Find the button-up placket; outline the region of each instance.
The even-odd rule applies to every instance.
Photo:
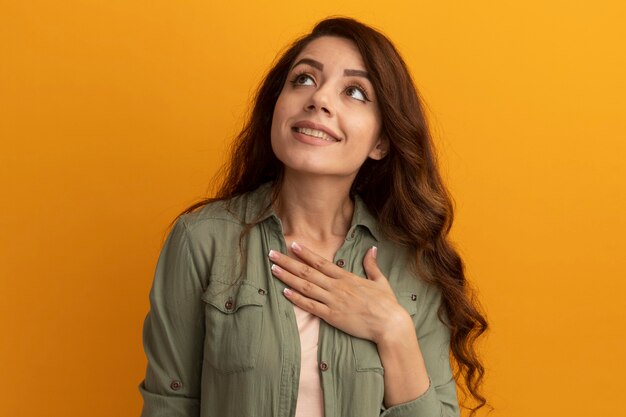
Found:
[[[273,276],[268,264],[267,274],[270,276],[268,280],[275,294],[281,294],[276,299],[277,307],[276,316],[280,325],[281,341],[280,345],[282,350],[281,355],[282,363],[280,382],[279,409],[278,417],[293,417],[295,413],[297,400],[301,362],[300,341],[295,314],[291,302],[281,295],[286,286],[284,283]],[[273,214],[261,224],[264,238],[266,242],[266,250],[268,254],[270,249],[278,250],[282,253],[288,253],[281,222],[277,215]]]

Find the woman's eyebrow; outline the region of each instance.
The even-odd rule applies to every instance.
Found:
[[[302,58],[291,67],[293,68],[302,64],[307,64],[321,71],[322,71],[324,66],[321,62],[308,58]]]
[[[358,76],[363,77],[367,79],[369,79],[368,73],[367,72],[363,70],[349,69],[345,69],[344,72],[344,76]]]
[[[293,65],[292,69],[299,65],[306,64],[311,66],[319,70],[319,71],[323,71],[324,65],[320,62],[310,58],[302,58]],[[364,70],[352,69],[344,69],[344,76],[356,76],[363,77],[369,79],[368,73]]]

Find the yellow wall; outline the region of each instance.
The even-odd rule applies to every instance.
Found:
[[[1,1],[0,14],[0,416],[136,416],[141,408],[137,385],[146,367],[141,345],[141,323],[148,308],[147,295],[166,226],[176,213],[203,194],[232,134],[239,128],[250,94],[280,48],[319,19],[332,14],[348,14],[382,28],[400,47],[430,107],[445,169],[458,208],[454,235],[493,326],[483,345],[488,372],[486,391],[498,417],[617,415],[622,408],[625,375],[626,211],[626,102],[625,3],[621,1],[372,1],[260,2],[256,4],[233,1],[11,1]]]

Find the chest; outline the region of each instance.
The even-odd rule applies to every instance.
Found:
[[[297,260],[298,258],[291,249],[291,244],[295,242],[308,248],[318,255],[330,261],[334,260],[335,256],[345,242],[345,237],[334,237],[323,240],[317,240],[304,236],[296,234],[288,234],[283,237],[288,255]]]

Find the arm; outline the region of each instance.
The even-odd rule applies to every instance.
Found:
[[[456,392],[456,384],[452,374],[449,358],[449,344],[450,334],[448,328],[440,320],[437,313],[441,301],[439,290],[433,286],[429,286],[423,297],[417,301],[419,309],[410,332],[401,335],[403,341],[384,345],[378,344],[379,351],[385,370],[385,403],[395,404],[382,412],[381,417],[411,417],[434,416],[458,417],[460,413]],[[410,387],[416,384],[423,372],[427,373],[429,384],[426,391],[416,396],[414,391],[411,396],[409,392]],[[388,388],[394,395],[409,395],[398,402],[390,402],[391,398],[388,394]],[[415,341],[417,348],[409,348]],[[412,372],[418,374],[412,377]]]
[[[143,332],[144,349],[148,360],[146,375],[139,388],[144,401],[142,417],[181,417],[200,416],[200,381],[203,355],[204,323],[203,305],[201,299],[202,292],[201,275],[193,261],[187,227],[183,217],[176,222],[161,251],[157,265],[150,296],[150,310],[145,320]]]
[[[449,331],[436,315],[440,302],[440,292],[435,286],[429,285],[416,302],[420,310],[413,321],[407,312],[398,302],[389,283],[376,264],[376,251],[373,247],[365,256],[364,265],[368,279],[364,280],[328,261],[307,249],[299,247],[294,243],[291,248],[303,263],[274,251],[270,252],[269,257],[274,263],[273,274],[288,285],[285,295],[296,305],[351,335],[372,341],[377,344],[384,370],[384,405],[382,417],[450,417],[459,415],[455,384],[449,364]]]
[[[394,316],[390,317],[388,331],[377,343],[377,347],[384,370],[384,383],[385,387],[384,404],[388,407],[408,402],[421,396],[427,391],[430,385],[429,377],[410,315],[405,311],[399,311]]]

